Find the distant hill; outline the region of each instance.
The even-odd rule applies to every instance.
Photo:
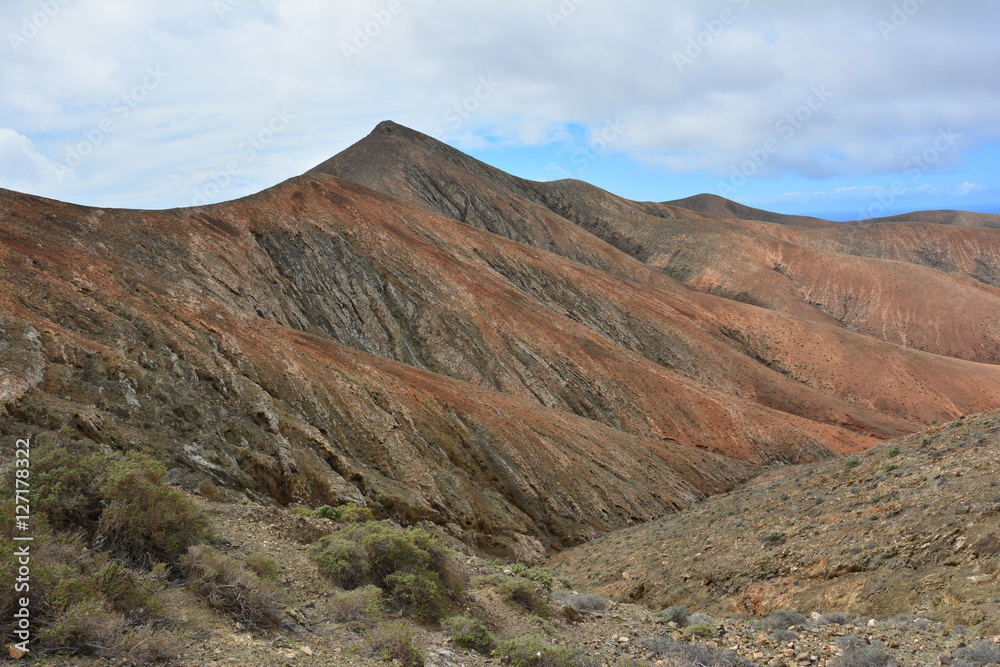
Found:
[[[663,204],[684,208],[718,218],[730,218],[742,220],[751,220],[804,227],[824,227],[836,225],[836,223],[816,217],[780,214],[747,206],[731,200],[715,195],[705,193],[681,199],[663,202]]]

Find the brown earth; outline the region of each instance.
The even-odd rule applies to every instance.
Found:
[[[5,448],[22,435],[60,428],[117,449],[144,449],[169,462],[188,488],[223,498],[316,505],[355,501],[402,522],[430,520],[476,548],[532,559],[619,527],[656,518],[733,487],[764,463],[813,461],[858,451],[932,422],[1000,406],[1000,367],[994,366],[998,289],[977,280],[971,267],[990,264],[991,237],[961,239],[921,223],[920,232],[951,243],[955,274],[906,260],[856,256],[821,236],[827,229],[714,218],[675,206],[629,202],[579,182],[531,183],[500,172],[420,134],[387,121],[362,141],[316,169],[252,197],[214,206],[158,211],[95,209],[0,190],[0,359],[0,428]],[[846,293],[857,299],[838,317]]]
[[[892,441],[848,459],[773,469],[731,493],[712,498],[690,510],[618,532],[559,555],[553,561],[573,580],[621,600],[639,601],[655,609],[678,603],[713,611],[740,612],[763,616],[774,609],[836,610],[884,619],[901,613],[966,625],[988,633],[1000,633],[1000,482],[997,475],[1000,450],[1000,411],[973,416]]]

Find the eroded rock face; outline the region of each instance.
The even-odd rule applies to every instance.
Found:
[[[5,436],[67,428],[73,436],[117,449],[146,449],[173,464],[175,479],[209,494],[241,493],[278,503],[367,504],[403,522],[433,521],[477,546],[539,558],[539,550],[572,545],[610,529],[659,516],[738,484],[761,462],[816,460],[862,449],[931,420],[1000,405],[1000,369],[892,345],[848,330],[830,318],[804,318],[698,292],[634,256],[587,231],[588,225],[614,240],[612,218],[594,208],[635,211],[639,206],[575,184],[530,184],[497,171],[391,123],[324,167],[254,196],[217,206],[161,211],[101,210],[0,191],[0,362],[0,428]],[[378,192],[327,172],[339,171],[384,191]],[[413,168],[386,169],[404,156]]]

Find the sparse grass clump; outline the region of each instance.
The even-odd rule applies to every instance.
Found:
[[[515,603],[523,607],[528,611],[544,618],[548,618],[550,614],[549,606],[546,600],[538,591],[534,583],[528,580],[517,577],[505,577],[497,586],[497,592],[504,599],[510,602]]]
[[[355,589],[335,594],[329,597],[328,608],[334,620],[348,625],[352,630],[359,631],[369,628],[378,623],[384,617],[383,600],[383,591],[375,585],[367,585]]]
[[[838,667],[896,667],[897,661],[885,651],[884,647],[877,641],[869,645],[859,646],[847,649],[837,663]]]
[[[768,532],[765,532],[760,535],[760,539],[763,546],[768,547],[772,547],[779,546],[785,543],[787,535],[783,532],[777,531],[772,531]]]
[[[674,623],[678,627],[685,627],[689,624],[690,613],[686,605],[681,604],[670,606],[652,615],[663,623]]]
[[[247,568],[263,580],[273,582],[277,580],[278,570],[276,561],[260,554],[250,554],[243,560]]]
[[[815,625],[822,626],[834,624],[839,625],[845,625],[849,624],[849,617],[845,612],[833,611],[821,615],[819,619],[816,620]]]
[[[217,552],[208,546],[198,545],[190,547],[181,564],[189,579],[190,588],[208,601],[212,607],[226,614],[249,630],[265,630],[281,626],[283,596],[271,585],[264,582],[254,573],[237,561]]]
[[[387,662],[392,661],[399,661],[403,667],[423,667],[425,658],[423,653],[415,647],[413,642],[415,631],[411,623],[405,620],[398,620],[380,623],[369,630],[365,635],[365,654],[369,657],[373,657]]]
[[[543,567],[536,567],[530,568],[522,564],[518,563],[511,566],[511,571],[515,576],[522,577],[540,584],[545,589],[546,593],[551,593],[553,587],[555,582],[555,577],[550,569]]]
[[[670,661],[666,664],[689,665],[699,665],[705,667],[750,667],[751,663],[747,660],[730,651],[721,650],[708,644],[679,642],[668,636],[657,635],[648,638],[642,642],[642,646],[655,656]]]
[[[773,610],[767,617],[756,624],[763,629],[772,630],[784,630],[793,626],[799,628],[803,628],[808,626],[809,622],[807,618],[799,612],[792,610]]]
[[[1000,645],[995,644],[990,641],[982,640],[972,645],[956,649],[954,653],[955,658],[967,664],[977,666],[995,664],[1000,663]],[[954,663],[958,665],[961,663]]]
[[[692,636],[707,639],[715,636],[716,628],[714,625],[707,623],[697,623],[688,626],[685,628],[685,632]]]
[[[481,621],[467,615],[459,615],[448,619],[445,623],[445,629],[452,637],[457,645],[476,651],[484,655],[489,655],[496,646],[496,641],[493,635]]]
[[[501,641],[494,653],[499,656],[512,667],[576,667],[576,653],[567,647],[549,644],[539,638],[521,638]]]
[[[562,600],[565,605],[574,609],[579,612],[587,613],[591,613],[604,611],[607,607],[607,602],[602,596],[594,594],[572,594],[567,596]]]
[[[416,618],[427,621],[437,621],[445,614],[450,600],[457,600],[465,585],[462,574],[442,543],[421,529],[403,529],[376,522],[367,522],[360,524],[353,524],[314,543],[309,553],[323,572],[343,588],[350,590],[366,584],[373,584],[383,589],[390,604]]]

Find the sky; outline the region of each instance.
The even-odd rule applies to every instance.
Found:
[[[533,180],[579,178],[631,199],[665,201],[707,192],[768,210],[850,220],[915,210],[946,208],[1000,213],[1000,3],[995,0],[700,0],[171,0],[2,0],[0,12],[0,187],[82,204],[134,208],[190,206],[238,198],[296,176],[364,137],[382,120],[390,119],[438,138],[509,173]]]

